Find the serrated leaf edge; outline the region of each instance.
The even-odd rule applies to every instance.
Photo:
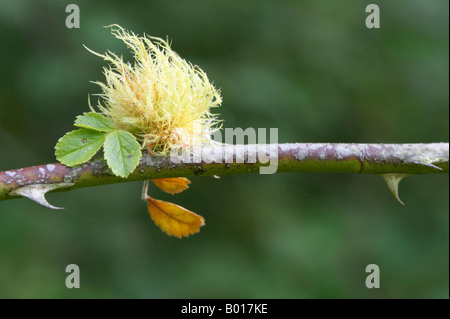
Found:
[[[139,143],[137,141],[135,136],[129,132],[122,130],[117,130],[113,132],[106,133],[107,135],[105,139],[105,143],[103,144],[104,158],[108,166],[114,174],[115,175],[120,177],[127,178],[135,169],[139,163],[140,159],[142,156],[141,148]],[[139,146],[139,158],[136,164],[133,168],[128,174],[124,175],[121,174],[114,169],[110,164],[110,157],[109,157],[105,147],[106,141],[111,134],[117,133],[118,132],[124,132],[130,134]],[[122,147],[120,147],[120,151],[122,152]]]
[[[74,126],[84,128],[93,130],[106,133],[111,133],[117,130],[114,126],[109,120],[109,119],[102,115],[98,113],[94,112],[85,112],[81,115],[78,115],[75,120],[74,125]],[[80,117],[87,116],[90,114],[95,114],[99,115],[109,122],[110,126],[111,124],[111,129],[106,130],[102,130],[92,127],[81,124],[78,124],[77,121]]]
[[[60,163],[69,167],[71,167],[82,164],[90,160],[95,154],[95,153],[88,159],[84,161],[78,162],[74,164],[70,164],[70,165],[61,160],[58,153],[58,150],[63,149],[60,147],[58,147],[59,144],[68,134],[73,133],[80,130],[89,130],[102,133],[106,135],[107,133],[108,135],[108,133],[95,130],[87,128],[82,128],[74,130],[68,132],[58,139],[57,143],[55,146],[55,155],[57,159]],[[99,147],[96,152],[101,149],[106,140],[106,136],[105,137],[105,141]],[[76,151],[71,152],[72,153]]]

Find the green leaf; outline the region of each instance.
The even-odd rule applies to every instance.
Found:
[[[91,129],[103,132],[112,132],[116,129],[109,119],[99,113],[89,112],[82,115],[77,116],[76,120],[74,124],[76,126],[84,128]]]
[[[123,177],[127,177],[137,166],[141,157],[141,147],[134,136],[130,133],[122,130],[118,130],[108,134],[104,146],[104,154],[108,165],[115,175]]]
[[[106,133],[96,131],[89,129],[80,129],[68,133],[61,138],[60,138],[55,147],[55,154],[58,160],[63,164],[69,166],[74,166],[85,162],[93,157],[105,142]]]

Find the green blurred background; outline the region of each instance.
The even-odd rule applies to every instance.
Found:
[[[56,161],[53,148],[59,137],[71,129],[76,115],[88,110],[87,95],[99,92],[99,88],[88,81],[103,80],[102,67],[107,64],[83,48],[83,44],[99,52],[109,49],[130,58],[125,46],[102,27],[115,22],[139,34],[145,33],[173,40],[173,48],[183,57],[202,68],[222,91],[224,101],[220,111],[225,127],[279,127],[279,142],[361,142],[386,143],[449,142],[449,4],[447,0],[357,1],[206,1],[77,1],[81,12],[81,29],[65,28],[66,6],[74,1],[10,1],[0,0],[1,67],[0,104],[0,171]],[[0,202],[0,298],[397,298],[449,298],[449,212],[448,175],[414,176],[402,182],[400,193],[407,206],[398,205],[380,177],[342,174],[225,175],[219,180],[208,177],[194,177],[189,190],[172,198],[154,187],[149,190],[156,198],[173,201],[204,216],[207,224],[197,235],[181,240],[167,236],[153,224],[140,197],[141,182],[98,187],[48,195],[51,204],[66,207],[64,211],[50,211],[24,199]],[[65,267],[73,262],[81,268],[81,289],[65,288]],[[365,288],[365,267],[373,262],[381,268],[381,289]],[[378,3],[381,11],[381,29],[367,29],[365,8],[368,3]]]

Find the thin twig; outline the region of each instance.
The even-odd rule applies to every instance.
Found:
[[[415,144],[374,144],[298,143],[297,144],[241,145],[208,146],[201,149],[203,153],[201,162],[195,163],[195,156],[185,162],[179,163],[169,156],[160,156],[144,153],[136,170],[126,178],[113,175],[103,159],[94,159],[84,164],[71,168],[58,163],[30,167],[0,172],[0,201],[21,197],[27,197],[44,205],[40,200],[47,191],[67,191],[79,188],[115,183],[173,177],[187,177],[191,176],[259,173],[260,169],[269,165],[269,160],[276,165],[277,172],[329,172],[375,174],[381,174],[385,179],[394,176],[399,180],[405,175],[435,173],[449,173],[449,143]],[[35,195],[38,190],[39,196]]]

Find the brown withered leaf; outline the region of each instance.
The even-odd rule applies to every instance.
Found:
[[[191,183],[187,178],[183,177],[179,177],[177,178],[166,178],[154,179],[152,180],[155,185],[159,188],[165,192],[172,194],[180,193],[181,192],[190,187],[187,185]]]
[[[157,226],[161,228],[166,234],[181,238],[183,236],[187,237],[192,234],[199,232],[201,226],[205,224],[203,217],[192,212],[178,205],[168,202],[154,199],[148,196],[147,195],[148,209],[151,217]]]

